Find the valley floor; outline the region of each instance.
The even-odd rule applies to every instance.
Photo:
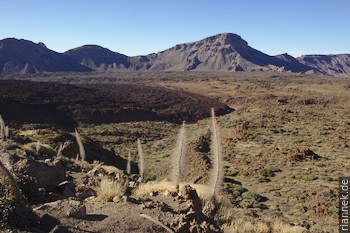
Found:
[[[231,209],[220,208],[221,213],[216,216],[217,223],[228,232],[241,232],[245,229],[252,232],[283,232],[280,228],[285,228],[288,233],[296,225],[295,232],[338,232],[338,179],[342,176],[349,176],[350,166],[350,80],[325,76],[277,73],[213,72],[159,72],[135,73],[121,72],[115,73],[37,75],[25,77],[33,81],[55,81],[67,84],[133,84],[171,89],[173,91],[183,91],[212,98],[229,106],[233,111],[218,117],[224,163],[225,181],[223,191],[230,202]],[[138,162],[136,140],[140,139],[145,157],[145,181],[161,181],[169,177],[172,166],[172,157],[180,124],[163,120],[142,121],[93,124],[79,121],[77,127],[84,141],[98,145],[101,151],[113,152],[126,161],[129,151],[136,167]],[[62,214],[60,207],[41,208],[36,211],[41,216],[48,213],[75,232],[159,232],[161,228],[139,217],[143,211],[138,204],[126,203],[101,203],[91,199],[86,202],[88,216],[87,220],[70,220]],[[206,118],[193,123],[186,124],[187,134],[186,161],[181,174],[181,182],[201,184],[207,184],[212,164],[210,128],[211,124],[210,119]],[[57,145],[56,139],[61,135],[73,131],[51,127],[47,124],[35,124],[10,122],[14,134],[27,138],[30,143],[39,141],[51,148]],[[151,211],[146,207],[146,213],[168,223],[171,218],[157,209]],[[151,196],[150,200],[173,204],[173,200],[166,200],[167,197]],[[25,140],[20,142],[14,139],[13,144],[24,151]],[[87,165],[86,172],[92,169],[93,165]],[[261,228],[269,231],[255,229],[260,222]],[[68,199],[62,201],[62,206],[67,205]],[[82,168],[77,175],[82,176],[84,169]],[[23,77],[11,77],[18,80]],[[77,152],[73,150],[73,159]],[[280,226],[272,225],[277,222]]]

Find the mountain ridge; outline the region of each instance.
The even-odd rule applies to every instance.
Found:
[[[0,41],[0,74],[27,73],[55,72],[69,71],[86,72],[91,71],[91,69],[85,66],[73,62],[64,55],[56,52],[47,48],[44,43],[40,42],[36,44],[28,40],[11,38],[8,38]]]
[[[251,71],[294,72],[323,74],[334,75],[350,75],[350,54],[320,55],[306,55],[296,58],[287,54],[282,54],[274,56],[269,55],[249,46],[248,42],[243,39],[239,35],[231,33],[221,33],[197,41],[179,44],[163,51],[146,55],[136,56],[129,57],[129,56],[115,52],[98,45],[85,45],[71,49],[63,53],[58,53],[49,49],[42,43],[35,43],[22,39],[8,38],[0,41],[0,74],[27,73],[58,72],[71,71],[75,72],[106,71],[185,71]]]

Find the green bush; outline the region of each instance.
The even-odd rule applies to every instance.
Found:
[[[259,195],[259,194],[247,191],[247,192],[242,193],[242,198],[245,200],[250,200],[259,201],[257,202],[262,201],[262,196]]]
[[[254,208],[257,203],[255,202],[257,201],[246,199],[245,199],[241,201],[240,204],[242,207],[247,208]]]
[[[267,177],[271,177],[275,176],[276,171],[277,172],[280,172],[281,170],[272,165],[267,165],[269,166],[265,166],[260,172],[260,176]]]
[[[309,174],[307,175],[303,175],[301,178],[302,180],[307,181],[312,181],[317,179],[319,178],[315,175],[313,174]]]
[[[237,176],[239,173],[239,171],[235,170],[229,170],[226,172],[226,176]]]
[[[242,187],[242,186],[236,184],[228,183],[230,184],[226,184],[226,190],[235,197],[236,197],[236,198],[241,196],[242,194],[243,193],[248,191],[247,189]]]
[[[150,173],[146,173],[145,178],[144,176],[144,180],[145,182],[157,180],[155,179],[157,178],[155,174]]]
[[[258,182],[263,183],[263,182],[267,182],[272,181],[265,176],[259,176],[258,178]]]
[[[327,211],[329,213],[327,214],[334,217],[338,217],[338,215],[339,209],[333,206],[329,207]]]

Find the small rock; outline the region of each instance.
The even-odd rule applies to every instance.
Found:
[[[171,194],[169,190],[165,190],[163,194],[165,196],[170,196],[170,194]]]
[[[65,198],[64,196],[53,192],[49,192],[47,196],[48,201],[52,202],[65,199]]]
[[[302,228],[303,227],[309,230],[311,226],[310,225],[310,224],[305,221],[303,221],[299,224]]]
[[[130,201],[130,200],[129,196],[125,196],[125,195],[121,197],[122,202],[125,203]]]
[[[140,208],[143,210],[147,208],[147,207],[143,202],[141,205],[140,203]]]
[[[68,181],[64,181],[59,184],[58,185],[53,191],[54,192],[60,195],[68,198],[69,197],[75,197],[75,186],[73,182]]]
[[[135,188],[136,186],[136,182],[134,181],[130,181],[129,184],[130,189],[131,188]]]
[[[153,196],[157,196],[158,194],[158,192],[154,191],[152,191],[152,193],[151,191],[149,195],[153,197]]]
[[[97,195],[96,191],[90,188],[87,189],[81,192],[76,194],[77,197],[83,199],[93,196],[96,196]]]
[[[40,223],[40,229],[44,231],[45,232],[50,232],[53,228],[59,224],[59,221],[55,218],[52,216],[48,214],[44,214],[40,219],[39,221]]]
[[[113,202],[118,203],[121,201],[121,197],[120,196],[116,196],[113,198]]]
[[[66,213],[67,216],[70,217],[81,219],[82,219],[86,217],[86,207],[83,205],[70,205],[67,210]]]

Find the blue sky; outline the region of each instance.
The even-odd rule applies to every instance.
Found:
[[[250,46],[270,55],[274,55],[286,52],[294,56],[298,56],[302,54],[323,54],[350,53],[350,0],[240,0],[172,0],[84,0],[62,0],[58,1],[40,0],[0,0],[0,39],[11,37],[26,39],[36,42],[44,42],[48,48],[61,52],[86,44],[97,44],[117,52],[131,56],[136,55],[143,55],[164,50],[176,44],[194,41],[223,32],[231,32],[239,35],[248,42]]]

